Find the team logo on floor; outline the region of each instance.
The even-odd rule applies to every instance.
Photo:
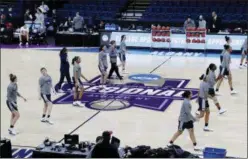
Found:
[[[161,86],[147,86],[142,83],[134,83],[116,84],[112,84],[106,85],[103,89],[100,85],[100,75],[91,80],[86,84],[84,84],[85,91],[82,100],[86,107],[97,110],[116,110],[125,109],[131,107],[137,107],[159,111],[163,111],[175,100],[184,100],[181,96],[184,91],[188,90],[192,91],[193,95],[193,99],[198,96],[198,89],[190,88],[186,88],[187,84],[191,81],[188,79],[177,79],[165,78],[165,83]],[[73,100],[73,93],[69,92],[64,94],[53,102],[55,104],[72,104]],[[68,84],[64,84],[61,89],[66,91],[69,87]]]
[[[29,149],[19,148],[13,148],[12,151],[12,158],[32,158],[33,149]]]

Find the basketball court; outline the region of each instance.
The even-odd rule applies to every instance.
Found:
[[[121,139],[121,146],[151,145],[153,147],[165,147],[174,133],[176,132],[178,125],[178,118],[182,101],[179,95],[182,90],[189,89],[196,93],[200,83],[199,76],[206,71],[206,69],[210,63],[214,63],[219,66],[219,56],[184,57],[180,56],[162,56],[147,54],[139,54],[134,51],[127,55],[127,70],[130,74],[124,74],[124,82],[115,81],[115,95],[108,96],[109,93],[100,92],[94,93],[97,88],[98,77],[99,73],[98,68],[98,54],[95,52],[86,52],[82,50],[76,51],[70,48],[68,53],[70,60],[75,56],[80,56],[82,60],[81,64],[83,73],[90,81],[88,86],[89,90],[83,99],[87,107],[81,108],[72,106],[71,101],[72,97],[70,93],[63,93],[55,95],[51,98],[55,101],[51,118],[55,125],[50,125],[40,122],[44,102],[38,99],[38,80],[41,75],[40,70],[41,67],[46,67],[53,80],[54,85],[59,81],[59,52],[60,48],[50,49],[33,49],[25,48],[21,49],[1,49],[1,136],[11,139],[13,145],[36,147],[41,144],[47,136],[53,141],[62,141],[64,134],[73,132],[80,135],[80,141],[93,141],[105,130],[112,130],[114,135]],[[238,94],[231,96],[227,80],[224,81],[220,89],[221,96],[217,96],[222,108],[228,109],[225,114],[219,115],[217,109],[211,100],[210,105],[211,112],[209,125],[215,132],[203,132],[204,121],[195,124],[195,132],[197,141],[200,147],[214,147],[227,149],[227,156],[247,157],[247,69],[239,69],[240,55],[233,55],[232,62],[233,85]],[[16,136],[10,136],[8,132],[10,113],[6,105],[6,92],[9,81],[9,76],[10,72],[16,74],[18,79],[18,86],[19,92],[29,101],[25,102],[18,98],[18,103],[20,114],[20,120],[16,123],[16,128],[20,133]],[[128,76],[139,74],[151,74],[161,76],[162,79],[138,86],[140,82],[134,81],[128,78]],[[174,143],[193,153],[192,144],[187,131]],[[148,89],[161,89],[162,91],[151,97],[143,92]],[[198,104],[193,100],[193,113],[197,110]],[[177,92],[164,92],[168,87]],[[123,94],[124,90],[129,90],[129,94]],[[125,84],[132,82],[131,86]]]

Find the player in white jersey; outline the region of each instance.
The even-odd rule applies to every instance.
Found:
[[[242,55],[240,64],[240,68],[242,68],[247,67],[248,61],[248,49],[247,44],[248,46],[248,42],[247,37],[242,46]],[[243,62],[245,58],[246,56],[246,62],[243,66]]]

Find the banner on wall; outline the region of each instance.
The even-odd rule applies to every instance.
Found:
[[[127,39],[126,40],[126,45],[132,47],[145,47],[162,48],[166,48],[166,47],[165,43],[156,43],[156,45],[153,44],[151,40],[151,33],[128,32],[127,32],[103,32],[101,35],[101,44],[105,44],[112,40],[115,40],[118,46],[120,43],[121,37],[122,35],[126,35]],[[206,47],[207,50],[223,50],[223,46],[226,42],[225,41],[225,37],[226,35],[207,35],[206,38],[206,44],[201,44],[193,43],[187,44],[186,42],[186,38],[185,34],[171,34],[171,48],[180,49],[188,48],[189,49],[203,49]],[[233,50],[237,51],[240,50],[244,42],[247,37],[246,35],[227,35],[228,36],[230,37],[232,41],[231,45]]]

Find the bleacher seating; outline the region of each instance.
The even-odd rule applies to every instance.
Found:
[[[205,17],[210,17],[212,11],[216,11],[217,15],[221,17],[223,22],[225,22],[244,23],[248,21],[248,1],[242,0],[224,0],[225,2],[224,4],[222,0],[175,0],[170,0],[166,1],[162,0],[154,0],[151,4],[143,14],[142,18],[139,20],[144,21],[161,21],[180,22],[184,22],[189,15],[194,19],[198,19],[199,15],[203,15]]]
[[[83,1],[73,1],[73,3],[65,4],[63,8],[58,10],[57,13],[61,18],[71,16],[69,17],[74,17],[76,12],[79,12],[81,16],[82,16],[86,19],[90,18],[91,17],[95,17],[96,19],[107,20],[111,20],[115,18],[116,12],[118,12],[120,8],[125,0],[97,0],[99,1],[93,0],[87,0]]]

